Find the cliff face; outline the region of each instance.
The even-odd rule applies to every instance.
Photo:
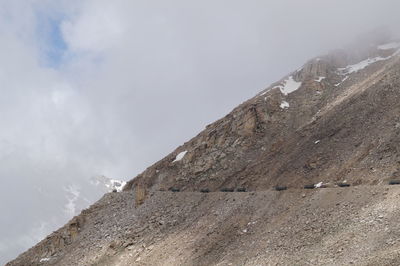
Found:
[[[394,265],[400,258],[398,253],[400,240],[397,220],[400,214],[398,199],[400,188],[386,186],[388,180],[400,178],[400,42],[370,44],[366,49],[339,50],[309,61],[300,69],[290,74],[240,105],[225,117],[208,126],[205,130],[129,182],[121,193],[110,193],[59,230],[7,265],[32,265],[43,264],[66,265],[208,265],[337,265],[355,263],[362,265]],[[303,185],[322,183],[327,188],[307,191],[303,190]],[[248,192],[218,192],[224,188],[232,189],[243,188]],[[286,186],[290,190],[278,192],[271,190],[275,186]],[[339,181],[351,184],[353,188],[337,188]],[[206,188],[212,193],[199,193]],[[169,192],[170,187],[181,192]]]

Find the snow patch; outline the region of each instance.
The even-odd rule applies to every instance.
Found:
[[[123,188],[126,184],[127,182],[110,178],[107,177],[103,175],[99,175],[101,176],[98,176],[91,178],[90,182],[94,185],[97,186],[105,187],[107,192],[111,192],[115,190],[117,192],[121,192]]]
[[[342,73],[340,74],[346,75],[350,74],[355,73],[365,68],[374,63],[381,61],[387,60],[391,58],[395,55],[397,54],[397,52],[392,55],[387,57],[380,57],[380,56],[373,58],[369,58],[360,62],[356,64],[350,65],[344,68],[339,68],[338,70]]]
[[[289,103],[285,101],[282,101],[281,105],[280,103],[280,108],[282,109],[289,108]]]
[[[303,82],[298,82],[293,79],[293,76],[291,76],[283,82],[283,85],[279,85],[274,87],[275,88],[279,88],[284,95],[287,95],[295,91],[301,87],[302,83]]]
[[[320,140],[317,140],[313,143],[316,144],[320,143]]]
[[[400,54],[400,49],[399,49],[391,55],[387,57],[382,57],[380,56],[366,59],[358,63],[351,65],[349,65],[343,68],[338,68],[338,74],[345,76],[342,81],[334,85],[336,87],[340,85],[349,78],[349,75],[353,73],[357,73],[359,71],[364,69],[372,64],[380,61],[384,61],[389,59]],[[394,45],[389,46],[389,44],[380,46],[384,48],[388,47],[392,47]]]
[[[181,152],[178,154],[173,162],[175,162],[179,161],[183,159],[187,152],[188,151],[184,151],[182,152]]]
[[[320,82],[326,78],[327,77],[320,76],[322,77],[320,77],[317,79],[315,79],[316,82]]]
[[[121,192],[123,188],[126,184],[126,183],[127,182],[113,179],[110,179],[108,184],[107,182],[105,185],[105,186],[111,190],[111,191],[116,190],[117,192]]]
[[[316,189],[317,188],[321,188],[323,186],[323,182],[320,182],[314,185]]]
[[[340,85],[349,78],[349,76],[345,76],[342,80],[342,81],[334,85],[336,87],[338,87]]]
[[[45,262],[50,261],[50,258],[41,258],[39,262]]]
[[[380,45],[379,44],[378,49],[381,50],[388,50],[400,48],[400,42],[391,42],[386,44]]]
[[[353,65],[350,65],[344,68],[339,68],[339,71],[343,72],[344,74],[348,74],[355,73],[363,69],[376,62],[384,60],[382,57],[378,57],[374,58],[369,58],[358,63]]]

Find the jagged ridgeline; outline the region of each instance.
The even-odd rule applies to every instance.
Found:
[[[7,265],[350,265],[400,265],[400,200],[399,171],[400,159],[400,41],[379,38],[368,42],[312,59],[303,66],[240,105],[223,118],[210,125],[195,137],[127,183],[122,192],[109,193],[66,225]]]

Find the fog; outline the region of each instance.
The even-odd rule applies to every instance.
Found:
[[[348,44],[359,35],[384,26],[398,36],[400,32],[400,2],[396,0],[379,0],[327,1],[321,0],[237,1],[233,0],[217,1],[171,1],[89,0],[80,1],[62,0],[34,0],[18,1],[0,0],[0,178],[1,182],[0,205],[0,264],[14,257],[72,217],[72,213],[65,210],[68,199],[63,194],[71,186],[79,189],[83,199],[75,213],[101,195],[89,189],[88,179],[99,174],[127,181],[192,137],[210,123],[226,114],[237,105],[288,73],[296,69],[311,58]]]

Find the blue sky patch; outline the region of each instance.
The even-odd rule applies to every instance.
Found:
[[[37,12],[37,27],[36,32],[38,37],[39,49],[41,58],[39,59],[44,66],[49,67],[56,68],[61,65],[65,56],[68,47],[63,38],[61,30],[61,23],[65,17],[61,15],[53,14],[50,15],[42,12]]]

